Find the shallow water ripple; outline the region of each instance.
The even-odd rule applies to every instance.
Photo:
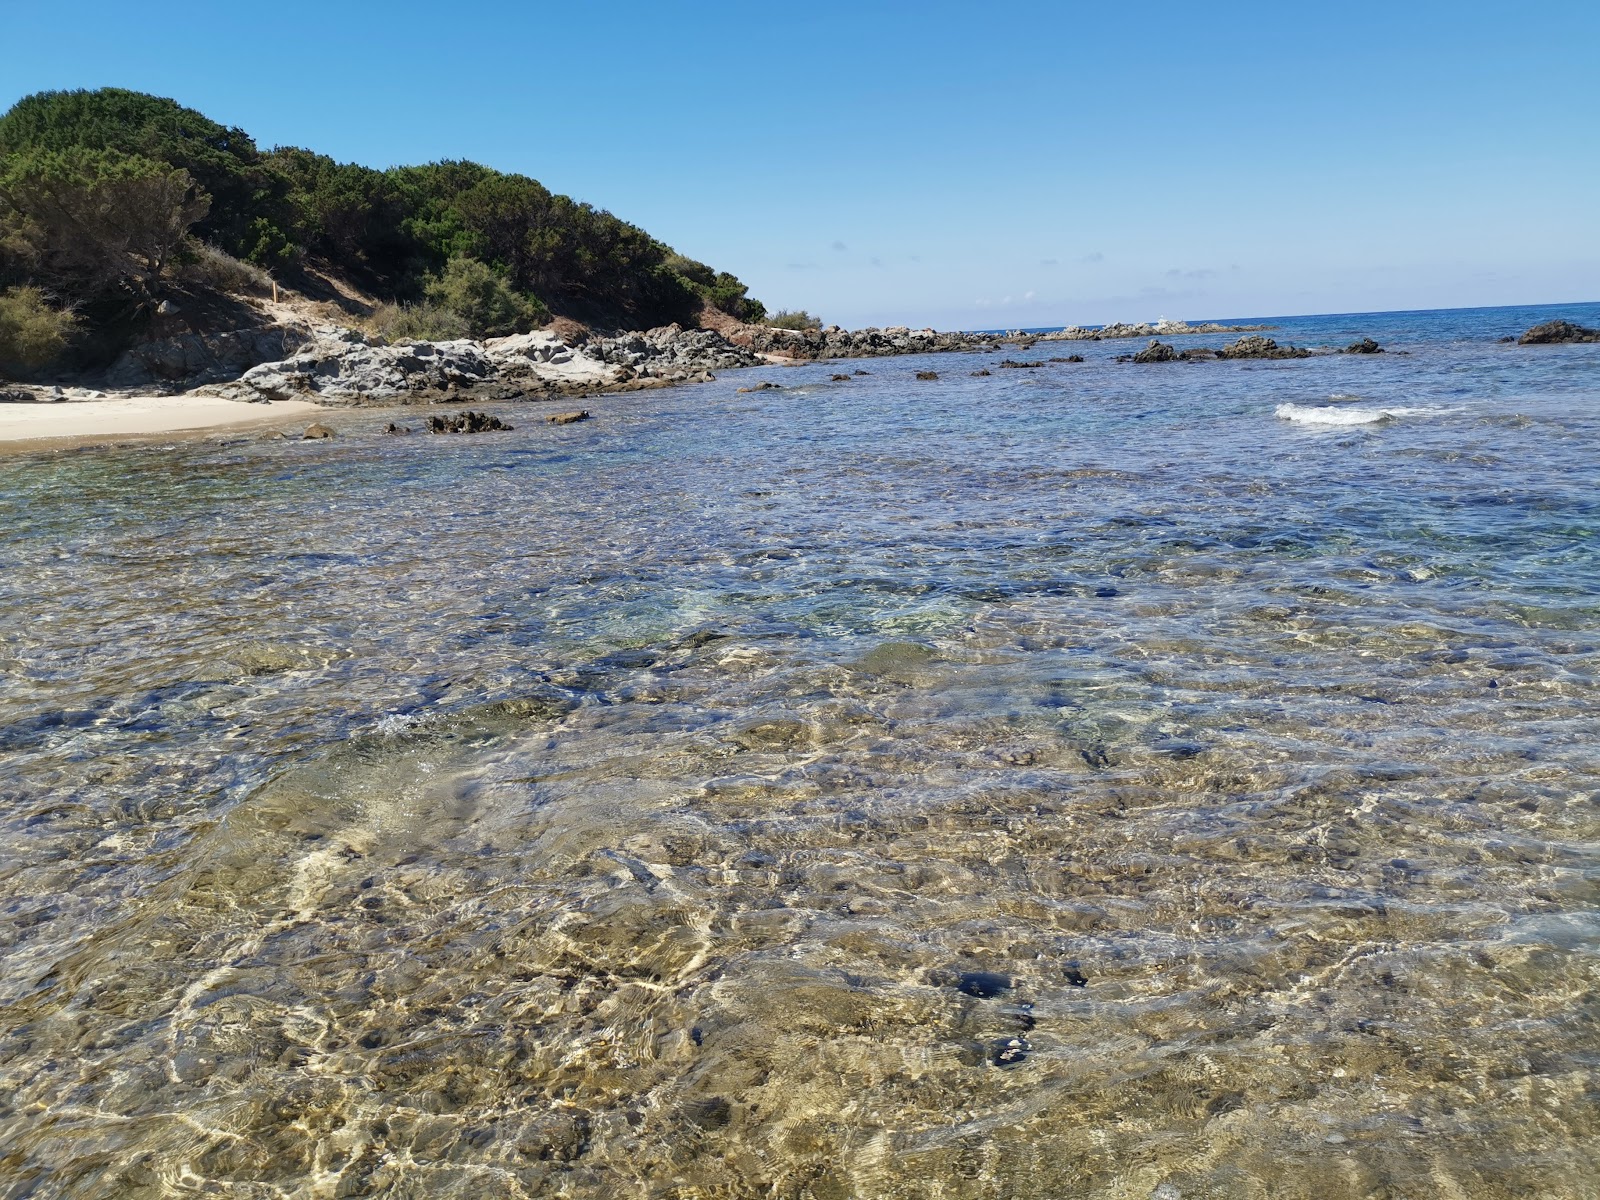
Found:
[[[1600,946],[1600,599],[1600,355],[1457,343],[1416,317],[1374,336],[1412,351],[1383,360],[1120,368],[1095,344],[1085,364],[968,379],[982,359],[868,364],[874,375],[831,385],[827,365],[775,373],[787,390],[739,397],[738,380],[606,401],[589,424],[462,439],[383,439],[385,415],[344,417],[337,442],[203,444],[8,460],[0,500],[0,826],[0,1194],[9,1197],[1287,1197],[1595,1197]],[[1340,404],[1336,392],[1387,409],[1459,409],[1345,427],[1280,420],[1279,404]]]

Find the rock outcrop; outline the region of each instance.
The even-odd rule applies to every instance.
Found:
[[[1216,351],[1218,357],[1228,359],[1282,359],[1311,357],[1312,351],[1294,346],[1279,346],[1273,339],[1259,336],[1245,336]]]
[[[1528,330],[1518,340],[1519,345],[1529,345],[1577,343],[1600,343],[1600,330],[1586,328],[1565,320],[1555,320],[1537,325]]]
[[[252,366],[232,382],[206,389],[231,399],[311,399],[334,406],[462,399],[476,395],[488,398],[577,395],[713,379],[712,368],[753,366],[766,360],[708,330],[684,330],[675,325],[642,333],[569,342],[553,332],[541,331],[478,342],[470,340],[388,343],[353,330],[319,326],[308,342],[287,358]]]
[[[1357,342],[1350,344],[1343,353],[1350,354],[1380,354],[1385,352],[1383,347],[1370,337],[1366,337]]]
[[[1108,340],[1258,332],[1274,329],[1273,325],[1226,325],[1214,323],[1193,324],[1163,319],[1155,323],[1115,323],[1097,328],[1072,326],[1058,331],[1029,335],[1033,339],[1044,341]]]
[[[729,335],[734,343],[756,353],[807,361],[842,358],[879,357],[910,354],[997,349],[997,340],[991,335],[954,332],[940,332],[930,329],[913,330],[907,327],[874,328],[852,331],[833,326],[818,330],[790,330],[759,326],[743,326]]]
[[[1163,343],[1155,339],[1151,339],[1147,347],[1131,356],[1132,361],[1136,363],[1154,363],[1169,362],[1178,360],[1179,356],[1170,344]]]
[[[468,434],[499,431],[511,431],[514,427],[491,414],[469,410],[445,416],[434,415],[429,420],[428,431],[433,434]]]
[[[137,345],[123,354],[106,373],[106,384],[112,388],[193,387],[235,379],[257,364],[281,360],[294,353],[312,337],[308,330],[289,325],[275,325],[213,333],[187,333]]]

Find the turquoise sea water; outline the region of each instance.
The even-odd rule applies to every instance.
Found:
[[[499,406],[514,432],[460,438],[382,437],[392,412],[334,412],[334,442],[213,440],[4,458],[0,470],[0,1196],[1589,1197],[1600,1195],[1600,791],[1600,346],[1521,347],[1496,341],[1555,315],[1600,326],[1600,305],[1284,319],[1277,340],[1335,347],[1371,335],[1391,353],[1261,362],[1114,364],[1138,344],[1111,342],[729,373],[712,384],[593,400],[594,421],[551,428],[537,406]],[[1089,361],[1009,371],[998,360],[1073,354]]]

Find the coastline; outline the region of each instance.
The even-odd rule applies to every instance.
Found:
[[[187,434],[202,435],[221,429],[249,429],[326,410],[320,404],[296,400],[248,403],[191,395],[135,396],[54,403],[9,403],[0,405],[0,454],[71,448],[117,440]]]

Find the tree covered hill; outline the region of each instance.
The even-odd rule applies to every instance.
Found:
[[[288,281],[312,264],[390,302],[445,316],[462,331],[482,335],[525,329],[554,313],[600,324],[641,328],[676,321],[691,324],[706,303],[740,320],[761,320],[765,311],[736,277],[690,259],[608,212],[550,191],[533,179],[460,160],[378,171],[294,147],[262,151],[244,130],[225,127],[169,99],[111,88],[37,93],[0,115],[0,368],[38,365],[76,344],[80,356],[106,353],[131,336],[171,290],[215,285],[254,268]]]

